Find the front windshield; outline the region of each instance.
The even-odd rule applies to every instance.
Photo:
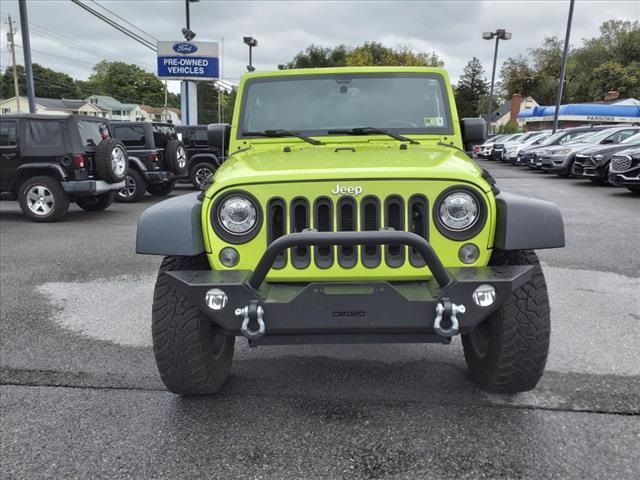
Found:
[[[245,136],[244,132],[261,132],[275,130],[285,130],[310,135],[327,135],[330,130],[337,130],[370,127],[388,130],[395,133],[449,134],[453,133],[450,111],[442,77],[437,74],[407,73],[355,74],[322,74],[256,78],[246,81],[242,106],[239,134]]]
[[[593,143],[595,144],[600,142],[613,134],[613,132],[609,130],[604,130],[594,133],[587,134],[581,136],[570,142],[566,142],[571,144],[578,143]]]
[[[620,142],[622,144],[631,144],[640,143],[640,132],[639,132],[635,134],[634,134]]]

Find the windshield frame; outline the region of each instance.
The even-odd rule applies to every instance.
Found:
[[[455,132],[447,83],[441,74],[434,72],[399,72],[351,72],[307,74],[293,75],[269,76],[250,78],[245,81],[242,91],[241,107],[238,116],[238,123],[236,139],[245,139],[273,141],[273,138],[269,139],[244,134],[245,117],[247,109],[247,100],[251,86],[258,83],[270,83],[275,82],[298,81],[308,79],[331,79],[340,80],[346,78],[377,78],[396,77],[411,78],[420,77],[437,80],[441,90],[445,121],[445,127],[389,127],[375,126],[375,128],[383,129],[391,133],[402,135],[433,135],[442,136],[453,135]],[[331,135],[326,132],[337,128],[332,127],[328,129],[314,130],[289,129],[306,136],[315,137],[341,137],[337,135]],[[344,128],[369,127],[373,125],[352,125]]]

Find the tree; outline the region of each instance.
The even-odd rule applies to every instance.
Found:
[[[471,117],[475,117],[482,113],[479,109],[479,101],[488,94],[489,88],[485,76],[483,68],[478,58],[473,57],[466,65],[457,85],[455,89],[455,97],[458,114],[460,118]]]
[[[88,81],[78,85],[79,89],[84,97],[93,94],[112,96],[122,102],[144,104],[159,106],[164,105],[164,83],[155,75],[145,71],[136,65],[119,62],[102,61],[95,65],[93,72]]]
[[[318,46],[312,44],[304,51],[299,52],[287,66],[289,68],[308,68],[333,67],[346,66],[346,61],[347,49],[343,44],[333,48],[329,48]]]
[[[50,69],[35,63],[32,66],[35,95],[38,97],[61,99],[59,98],[75,98],[78,94],[74,80],[67,74]],[[10,98],[15,96],[13,80],[13,67],[11,66],[6,68],[4,72],[0,77],[0,96],[3,98]],[[18,65],[17,70],[20,95],[26,95],[26,78],[24,66]]]
[[[423,52],[415,53],[407,47],[401,47],[394,49],[384,46],[377,42],[366,42],[359,47],[351,48],[341,45],[331,48],[314,45],[309,46],[306,50],[300,52],[287,64],[288,68],[307,68],[353,66],[443,66],[444,63],[435,52]]]

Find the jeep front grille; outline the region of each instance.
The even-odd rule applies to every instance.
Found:
[[[383,199],[370,195],[358,200],[352,197],[342,197],[336,201],[328,197],[321,197],[311,200],[301,197],[294,198],[288,204],[281,198],[273,198],[268,201],[266,210],[267,242],[271,243],[284,234],[298,232],[311,228],[321,231],[374,231],[384,228],[413,232],[428,240],[429,228],[429,204],[425,195],[415,194],[408,201],[397,195],[391,195]],[[275,269],[283,269],[289,260],[293,268],[302,269],[309,267],[312,260],[318,268],[330,268],[336,261],[342,268],[349,269],[360,263],[367,268],[376,268],[384,262],[390,267],[401,267],[408,259],[411,265],[418,267],[424,265],[424,261],[417,251],[398,245],[389,245],[384,247],[384,251],[379,245],[362,245],[364,246],[313,247],[313,257],[311,253],[312,248],[298,247],[291,249],[288,259],[286,252],[280,255],[274,265]]]

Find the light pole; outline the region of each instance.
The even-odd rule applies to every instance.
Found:
[[[512,34],[504,29],[498,29],[494,32],[483,32],[482,38],[486,40],[491,40],[495,37],[495,46],[493,64],[489,98],[488,101],[488,110],[487,115],[489,132],[491,131],[492,119],[491,115],[492,113],[492,106],[494,87],[497,59],[499,40],[511,40]]]
[[[198,123],[197,89],[197,84],[195,81],[183,80],[181,83],[181,111],[184,125],[194,125]],[[190,28],[190,3],[198,2],[200,0],[185,0],[185,5],[186,27],[182,29],[182,33],[187,42],[191,42],[196,35]]]
[[[247,70],[250,72],[254,71],[255,69],[252,64],[252,48],[257,47],[258,43],[257,39],[253,37],[249,36],[245,36],[244,38],[243,36],[243,42],[247,45],[249,46],[249,63],[247,66]]]

